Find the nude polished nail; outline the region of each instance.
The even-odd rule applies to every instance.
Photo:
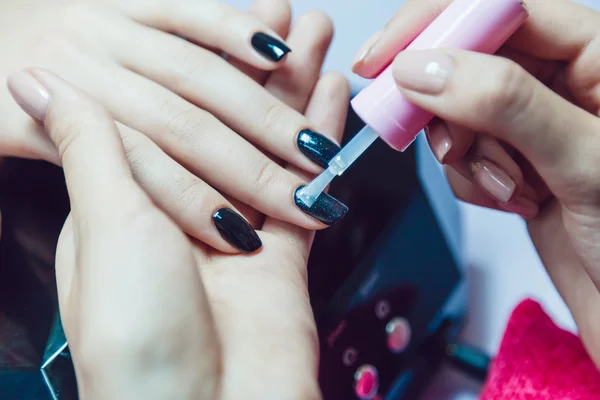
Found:
[[[406,51],[399,54],[396,58],[393,65],[393,71],[397,84],[406,89],[425,94],[437,94],[443,91],[449,78],[453,71],[454,65],[453,59],[448,55],[436,50],[429,51]]]
[[[7,86],[11,95],[17,104],[29,115],[40,122],[44,121],[50,103],[51,97],[49,91],[35,78],[29,73],[25,71],[21,71],[10,75],[7,79]]]
[[[501,203],[505,203],[509,202],[516,188],[516,183],[507,173],[490,161],[485,159],[477,159],[471,163],[471,170],[473,177],[480,187],[495,199]]]

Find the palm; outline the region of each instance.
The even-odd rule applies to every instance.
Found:
[[[228,382],[227,375],[239,376],[238,371],[247,371],[244,386],[238,381],[230,387],[226,387],[224,398],[285,398],[287,394],[304,390],[314,384],[318,353],[316,330],[307,292],[305,255],[287,241],[275,235],[264,232],[261,236],[264,244],[262,251],[254,256],[214,254],[210,256],[201,246],[196,246],[197,257],[216,326],[223,348],[224,382]],[[256,371],[261,371],[261,380],[254,379]],[[272,383],[265,386],[265,380]]]

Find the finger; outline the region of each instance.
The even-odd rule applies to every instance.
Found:
[[[173,365],[181,382],[195,382],[199,377],[214,382],[218,377],[219,347],[213,327],[210,310],[188,241],[182,232],[155,207],[133,179],[118,130],[110,114],[83,92],[45,70],[33,69],[13,75],[9,80],[9,87],[16,101],[34,118],[41,122],[57,148],[65,174],[73,216],[72,254],[77,257],[62,259],[78,263],[59,267],[79,274],[76,285],[67,288],[60,298],[62,315],[80,319],[76,322],[66,323],[65,328],[78,373],[90,366],[107,380],[118,379],[112,376],[116,360],[122,360],[123,350],[136,359],[170,359],[175,355],[179,356],[180,365]],[[172,326],[185,327],[182,340],[197,343],[182,354],[173,348],[159,345],[172,331]],[[72,292],[85,293],[83,303],[90,312],[82,317],[82,303],[64,302]],[[132,318],[146,315],[152,309],[153,317],[140,324],[131,324]],[[206,390],[193,385],[196,393],[206,393],[214,398],[213,387]],[[95,393],[100,397],[110,397],[102,385]],[[150,322],[170,320],[168,327]],[[176,379],[166,371],[162,379]],[[187,300],[182,308],[181,297]],[[169,251],[162,251],[163,244]]]
[[[105,68],[98,71],[98,81],[88,83],[88,90],[107,107],[115,119],[137,131],[142,132],[182,166],[224,195],[230,196],[260,212],[291,223],[311,229],[322,229],[327,225],[303,213],[294,203],[293,194],[297,187],[306,183],[302,179],[281,167],[209,113],[197,107],[152,81],[119,67],[114,69]]]
[[[529,13],[529,18],[524,24],[508,42],[510,46],[525,52],[533,56],[550,60],[557,60],[570,61],[581,55],[597,36],[597,28],[600,23],[600,13],[590,8],[572,1],[560,0],[527,0],[526,2]]]
[[[214,0],[197,1],[181,0],[167,2],[159,0],[141,2],[126,2],[122,6],[118,3],[132,18],[146,25],[190,39],[203,46],[217,48],[259,69],[270,70],[276,69],[290,51],[290,49],[279,35],[265,23],[249,13],[238,10],[220,1]]]
[[[164,153],[154,142],[144,135],[125,126],[119,125],[126,154],[136,180],[160,208],[164,210],[177,224],[185,232],[215,249],[227,253],[252,253],[261,248],[262,243],[256,232],[236,208],[218,192]]]
[[[524,194],[523,189],[529,192],[525,197],[531,199],[533,192],[531,188],[525,186],[522,172],[519,166],[503,146],[495,139],[481,135],[475,136],[472,131],[456,125],[448,124],[441,120],[436,118],[429,125],[427,132],[428,140],[437,158],[444,164],[451,165],[466,178],[478,186],[500,203],[507,203],[519,196]]]
[[[350,90],[348,82],[343,75],[336,73],[327,73],[318,82],[306,110],[306,116],[312,120],[321,129],[325,132],[330,132],[332,138],[336,140],[341,141],[344,129],[348,108],[350,96]],[[264,231],[272,233],[284,238],[295,245],[299,250],[307,259],[314,236],[314,232],[279,221],[273,218],[266,218],[263,228]],[[306,175],[307,180],[313,177]]]
[[[364,78],[373,78],[389,64],[397,54],[412,42],[445,8],[452,0],[410,0],[403,4],[388,23],[383,31],[375,33],[362,47],[357,54],[351,70]]]
[[[326,16],[319,12],[313,12],[301,15],[287,40],[297,50],[289,56],[284,66],[276,71],[272,72],[265,86],[268,92],[274,95],[289,106],[303,114],[316,82],[319,78],[324,59],[332,39],[333,29],[331,22]],[[303,147],[314,149],[314,156],[318,155],[318,151],[322,151],[322,146],[328,142],[322,142],[319,146],[311,141],[315,136],[307,134],[297,136]],[[258,216],[250,216],[251,220],[259,222],[258,226],[262,226],[263,220]],[[335,152],[339,149],[336,143],[330,150]],[[332,139],[324,131],[323,136]],[[281,161],[271,156],[270,158],[277,162]],[[337,142],[333,139],[332,144]]]
[[[519,167],[513,159],[509,156],[501,145],[493,138],[482,136],[478,136],[475,140],[472,147],[464,157],[452,165],[468,179],[473,181],[489,195],[500,203],[507,203],[519,196],[520,196],[523,185],[523,175]]]
[[[288,0],[255,0],[249,10],[250,13],[270,27],[276,34],[285,39],[292,49],[295,45],[287,41],[287,37],[291,22],[292,14],[291,7]],[[227,56],[228,61],[244,74],[250,77],[262,85],[269,76],[268,72],[256,68],[238,59]]]
[[[142,192],[135,183],[127,162],[117,128],[111,116],[100,106],[76,88],[49,72],[39,69],[34,69],[13,74],[8,80],[8,86],[12,95],[24,111],[44,125],[45,129],[57,149],[65,174],[72,208],[77,220],[84,224],[98,222],[98,216],[103,214],[100,210],[107,212],[118,210],[118,201],[114,193],[120,189],[135,197],[142,197]]]
[[[574,95],[572,89],[569,85],[567,74],[568,67],[561,61],[553,61],[541,59],[524,53],[518,50],[507,47],[504,47],[497,55],[511,60],[518,64],[530,74],[563,98],[571,103],[580,105],[589,112],[595,113],[599,110],[600,104],[600,96],[596,97],[594,93],[595,84],[582,90],[582,87],[576,86],[574,91],[577,96]]]
[[[401,91],[412,102],[449,122],[480,132],[484,132],[512,145],[530,161],[544,180],[550,183],[549,177],[554,177],[552,191],[567,187],[574,178],[594,180],[591,175],[596,164],[588,150],[590,146],[600,146],[599,139],[595,133],[600,122],[592,115],[559,97],[513,62],[503,58],[456,50],[432,50],[428,51],[409,51],[401,53],[394,63],[393,72]],[[432,77],[425,68],[430,62],[440,67]],[[588,166],[590,176],[581,175],[581,166]]]
[[[290,54],[284,66],[272,73],[265,86],[269,92],[289,106],[298,111],[303,113],[316,83],[319,78],[322,66],[333,37],[333,25],[328,16],[321,12],[313,11],[299,17],[288,38],[288,43],[296,49],[294,53]]]
[[[460,200],[481,207],[513,213],[519,215],[527,220],[533,219],[538,215],[539,209],[536,203],[524,197],[519,197],[508,203],[498,203],[482,189],[467,178],[455,168],[451,166],[446,166],[445,169],[448,181],[456,197]]]
[[[209,112],[232,129],[260,148],[277,157],[308,171],[319,172],[332,156],[331,152],[321,154],[315,159],[314,148],[298,147],[297,141],[298,135],[309,135],[317,140],[327,143],[330,149],[338,150],[334,143],[328,143],[322,135],[314,131],[309,120],[277,99],[249,77],[243,75],[224,60],[214,54],[173,36],[141,26],[135,26],[124,30],[133,44],[134,50],[115,55],[126,67],[148,78]],[[115,52],[119,53],[122,46],[115,46]]]
[[[564,214],[558,201],[554,201],[543,212],[539,217],[529,223],[529,232],[533,242],[549,275],[561,296],[568,306],[578,327],[581,338],[596,365],[600,364],[600,342],[598,333],[600,329],[600,319],[597,311],[600,306],[600,293],[590,276],[580,262],[580,258],[572,246],[563,222]]]
[[[435,117],[425,129],[428,142],[437,160],[442,164],[451,164],[457,161],[464,156],[467,151],[471,148],[474,138],[474,134],[472,131],[456,125],[448,124],[444,121]]]
[[[509,45],[535,56],[552,60],[570,60],[585,54],[586,64],[593,61],[592,53],[583,51],[597,39],[596,28],[599,23],[599,14],[595,11],[571,1],[557,0],[550,1],[540,0],[527,0],[527,5],[530,17],[509,41]],[[448,0],[428,0],[424,1],[412,0],[404,4],[390,21],[383,32],[377,35],[376,40],[372,40],[369,46],[360,50],[352,70],[363,77],[372,78],[393,60],[396,54],[402,50],[426,28],[445,8],[452,1]]]

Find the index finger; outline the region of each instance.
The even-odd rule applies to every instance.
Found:
[[[508,45],[531,55],[545,59],[568,61],[575,59],[590,44],[597,33],[600,22],[600,14],[585,6],[566,0],[523,0],[529,10],[529,18],[509,41]],[[375,34],[380,38],[369,42],[369,48],[360,50],[353,68],[354,72],[366,78],[373,78],[388,65],[399,52],[405,48],[450,4],[452,0],[410,0],[399,9],[382,33]]]

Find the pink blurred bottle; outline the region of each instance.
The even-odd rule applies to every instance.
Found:
[[[526,19],[528,14],[525,4],[520,0],[455,0],[405,49],[410,50],[444,48],[457,48],[489,54],[495,53],[501,46],[521,25]],[[392,75],[391,66],[388,66],[371,84],[360,92],[351,102],[353,108],[357,115],[394,149],[404,151],[415,139],[418,134],[434,116],[430,113],[408,102],[398,89]]]

